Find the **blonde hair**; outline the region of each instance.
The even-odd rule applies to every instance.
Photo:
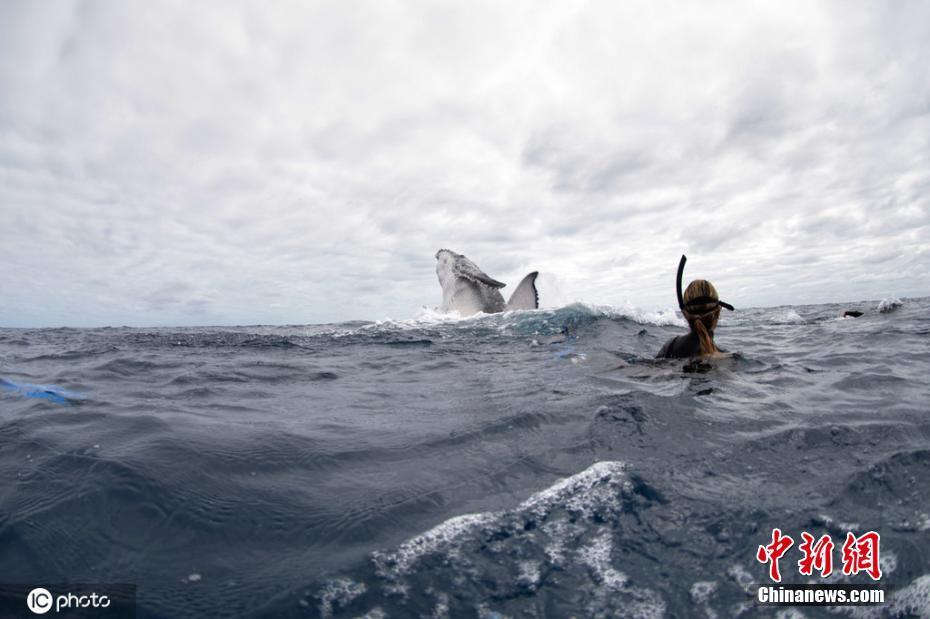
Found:
[[[681,309],[692,330],[697,336],[699,341],[699,356],[712,355],[720,352],[713,339],[720,312],[719,299],[717,291],[709,281],[703,280],[694,280],[688,286],[683,294],[683,298],[686,309]],[[698,305],[689,305],[692,301],[703,297],[713,299],[710,302]]]

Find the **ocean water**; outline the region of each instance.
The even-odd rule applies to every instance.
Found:
[[[880,532],[885,607],[802,608],[803,617],[930,617],[930,299],[906,299],[901,303],[799,306],[725,312],[716,339],[734,356],[704,365],[652,360],[664,340],[685,330],[677,315],[585,306],[458,319],[425,312],[413,320],[309,326],[160,329],[156,328],[0,330],[0,583],[136,583],[139,617],[729,617],[784,617],[789,610],[754,606],[752,584],[767,581],[767,568],[754,557],[776,526],[799,541],[800,531],[831,535],[839,547],[846,532]],[[786,582],[801,582],[793,549],[780,563]],[[859,319],[837,317],[847,307],[867,312]],[[830,582],[860,581],[834,574]]]

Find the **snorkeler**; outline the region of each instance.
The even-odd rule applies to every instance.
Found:
[[[733,306],[720,300],[714,286],[706,280],[693,280],[682,295],[681,282],[686,259],[683,254],[678,268],[676,286],[679,306],[690,327],[690,332],[686,335],[674,337],[665,344],[657,354],[657,358],[685,358],[714,355],[725,351],[717,347],[713,339],[721,307],[733,311]]]

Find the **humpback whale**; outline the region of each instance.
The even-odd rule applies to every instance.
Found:
[[[442,311],[458,311],[462,316],[469,316],[479,312],[492,313],[513,310],[538,308],[538,293],[534,283],[539,272],[531,272],[523,278],[506,304],[499,290],[507,285],[488,276],[473,262],[465,256],[446,249],[440,249],[436,254],[436,271],[443,293]]]

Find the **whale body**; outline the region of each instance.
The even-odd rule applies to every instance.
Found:
[[[538,272],[534,271],[525,276],[506,303],[499,290],[507,285],[492,278],[486,274],[473,262],[463,255],[447,249],[440,249],[436,255],[436,271],[443,294],[443,302],[441,307],[442,311],[455,311],[464,316],[469,316],[479,312],[490,313],[522,309],[538,309],[538,294],[535,285]]]

